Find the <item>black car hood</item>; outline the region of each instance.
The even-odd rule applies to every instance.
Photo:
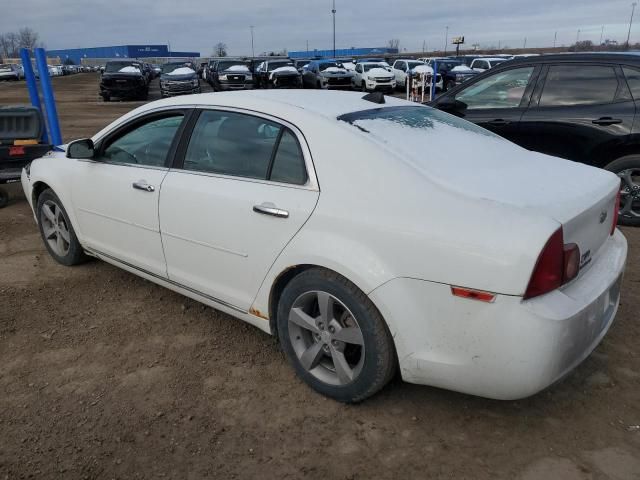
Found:
[[[163,81],[187,81],[194,80],[197,78],[197,74],[195,72],[188,74],[180,75],[162,74],[159,78]]]

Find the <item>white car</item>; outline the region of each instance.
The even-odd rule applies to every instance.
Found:
[[[493,57],[485,57],[481,58],[477,58],[472,61],[470,68],[478,72],[483,72],[491,68],[495,67],[495,66],[508,60],[507,58]]]
[[[425,62],[417,60],[409,59],[399,59],[394,62],[392,69],[393,74],[394,73],[395,80],[398,87],[405,87],[408,74],[416,67],[421,66],[426,66]]]
[[[355,92],[297,91],[288,90],[204,94],[160,100],[131,111],[88,139],[78,140],[31,163],[22,173],[22,185],[50,255],[65,266],[80,263],[89,254],[227,313],[276,336],[299,377],[321,393],[345,402],[358,402],[381,389],[398,370],[404,380],[499,399],[515,399],[532,395],[563,377],[587,357],[607,332],[617,312],[627,241],[615,227],[619,178],[610,172],[528,151],[468,122],[428,107],[390,97],[373,97]]]
[[[0,64],[0,80],[19,80],[24,78],[24,73],[22,65],[14,64]]]
[[[373,91],[377,90],[391,92],[396,89],[396,82],[395,77],[388,67],[386,63],[376,62],[358,62],[353,73],[352,82],[353,88],[360,89],[363,91]]]

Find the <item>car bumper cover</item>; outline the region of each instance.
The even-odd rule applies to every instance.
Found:
[[[561,379],[582,362],[597,346],[611,326],[618,308],[622,278],[628,246],[623,235],[618,230],[601,248],[597,258],[576,280],[558,290],[526,301],[516,296],[498,295],[492,304],[452,296],[449,285],[407,278],[393,279],[371,292],[370,297],[386,319],[395,342],[403,379],[408,382],[434,386],[495,399],[510,400],[531,396]]]

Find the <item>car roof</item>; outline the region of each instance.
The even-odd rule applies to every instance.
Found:
[[[392,106],[415,106],[415,103],[385,95],[385,104],[379,104],[363,99],[365,95],[360,92],[314,90],[296,90],[292,89],[282,90],[246,90],[242,91],[207,93],[172,97],[148,103],[141,107],[138,111],[151,110],[162,107],[179,106],[210,106],[233,107],[261,112],[286,118],[291,114],[300,113],[301,109],[306,112],[335,120],[341,115],[357,111]]]
[[[617,62],[622,60],[636,63],[640,61],[640,52],[586,52],[582,53],[566,52],[568,53],[546,54],[537,56],[525,57],[519,57],[509,60],[509,64],[512,65],[515,63],[537,63],[560,62],[583,61],[613,61]]]
[[[473,60],[476,61],[474,60],[492,61],[506,61],[507,59],[503,57],[481,57],[483,58],[477,58]]]

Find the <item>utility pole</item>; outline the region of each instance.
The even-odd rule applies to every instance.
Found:
[[[309,53],[309,43],[307,39],[306,42],[306,47],[307,57]]]
[[[423,55],[426,51],[426,40],[423,40],[423,44],[422,51]]]
[[[527,37],[524,38],[523,49],[526,49],[527,39]]]
[[[336,18],[336,13],[335,0],[333,0],[333,6],[332,10],[333,20],[333,56],[335,59],[336,55],[336,35],[335,30],[336,22],[335,24]]]
[[[252,58],[255,58],[254,45],[254,26],[250,24],[251,40]]]
[[[604,24],[601,29],[601,33],[600,37],[599,46],[602,46],[603,37],[604,29]]]
[[[557,36],[557,30],[554,35],[554,38],[553,47],[556,48]]]
[[[448,33],[449,27],[447,26],[446,25],[445,43],[444,52],[444,56],[446,56],[448,43]]]
[[[626,48],[628,51],[629,47],[630,35],[631,31],[634,13],[637,2],[633,2],[632,5],[632,9],[629,26],[628,34],[626,44]]]
[[[579,29],[577,31],[576,42],[576,46],[577,48],[577,43],[578,45],[581,30]]]

